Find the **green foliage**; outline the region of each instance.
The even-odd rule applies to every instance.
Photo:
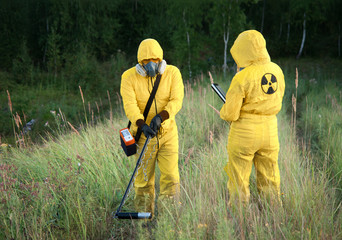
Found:
[[[103,79],[101,75],[100,75],[98,63],[93,57],[89,56],[86,49],[85,49],[77,54],[70,57],[66,63],[65,72],[65,78],[69,81],[68,87],[72,91],[78,90],[80,85],[84,91],[88,92],[103,91],[104,88],[103,83]],[[95,95],[99,95],[97,92]]]
[[[241,6],[248,3],[253,4],[252,1],[214,1],[213,6],[207,16],[207,21],[209,22],[211,45],[217,46],[211,50],[214,52],[211,57],[216,59],[213,60],[215,66],[223,66],[224,46],[224,32],[226,35],[229,31],[228,48],[227,54],[230,63],[233,63],[233,59],[231,58],[229,50],[239,33],[247,29],[254,28],[249,24],[247,23],[246,16]]]
[[[333,0],[309,0],[301,1],[293,0],[269,1],[265,0],[253,5],[249,4],[243,4],[243,11],[247,17],[247,21],[251,21],[257,30],[261,30],[262,14],[265,1],[265,11],[263,33],[267,41],[267,45],[270,52],[271,56],[276,57],[293,56],[298,53],[302,38],[304,14],[305,12],[307,34],[304,49],[304,56],[318,57],[327,56],[337,56],[338,44],[338,35],[340,35],[340,31],[338,26],[340,19],[335,17],[341,14],[340,2]]]
[[[302,120],[305,127],[304,131],[306,140],[313,151],[317,153],[321,157],[317,167],[324,168],[330,174],[333,184],[339,186],[339,196],[342,200],[342,152],[340,147],[342,144],[342,96],[341,88],[332,85],[324,88],[324,91],[312,91],[307,94],[305,101],[302,106],[306,111]]]
[[[291,95],[296,95],[295,82],[295,72],[289,69],[298,68],[298,75],[297,104],[298,134],[306,143],[309,152],[313,152],[315,156],[314,163],[316,168],[322,169],[326,174],[330,176],[332,185],[337,186],[338,200],[342,198],[341,185],[342,187],[341,175],[342,167],[341,169],[342,155],[340,147],[342,144],[341,122],[342,88],[341,82],[337,79],[341,74],[341,61],[326,60],[323,62],[312,59],[307,59],[302,61],[288,62],[280,61],[280,65],[284,67],[285,76],[288,76],[286,80],[287,101],[291,101]],[[293,108],[288,108],[287,111],[293,114]]]
[[[56,33],[55,27],[51,27],[51,32],[48,36],[47,43],[47,57],[48,61],[47,62],[47,66],[48,70],[56,75],[61,68],[62,60],[60,54],[60,47],[61,49],[60,43],[60,39],[61,39],[60,35]]]
[[[34,69],[30,56],[29,56],[27,47],[25,41],[20,48],[20,53],[17,58],[13,60],[13,64],[12,69],[13,79],[15,83],[24,85],[28,85],[32,84],[32,77]]]
[[[151,5],[149,1],[115,1],[103,0],[94,2],[86,0],[76,1],[37,0],[14,1],[2,0],[1,18],[0,29],[2,33],[0,40],[0,48],[2,53],[0,68],[9,70],[12,65],[12,61],[20,54],[20,46],[26,41],[29,55],[35,64],[41,65],[53,72],[59,71],[64,64],[68,57],[85,48],[92,56],[96,56],[101,61],[106,60],[119,49],[131,55],[135,55],[137,46],[142,39],[149,37],[153,37],[159,40],[165,49],[166,57],[170,62],[182,68],[188,65],[189,55],[194,73],[200,72],[202,68],[207,66],[206,62],[208,58],[215,58],[214,63],[222,63],[218,59],[222,57],[223,41],[222,36],[223,24],[230,18],[231,45],[237,34],[243,30],[250,28],[259,28],[260,19],[264,1],[266,7],[265,24],[265,37],[270,40],[270,48],[280,55],[294,55],[298,49],[298,44],[301,35],[303,15],[306,11],[308,22],[308,55],[318,52],[337,52],[331,43],[331,36],[335,36],[335,43],[340,30],[336,27],[340,14],[339,2],[334,0],[324,1],[320,0],[310,1],[283,1],[279,2],[250,0],[238,1],[158,1]],[[291,25],[290,40],[286,36],[287,24]],[[187,42],[187,33],[189,34],[190,47]],[[321,44],[316,43],[317,38],[321,38]]]
[[[45,72],[35,68],[28,62],[18,60],[15,63],[16,74],[10,74],[6,72],[0,72],[0,88],[1,90],[0,99],[3,104],[0,105],[0,136],[3,142],[14,144],[15,138],[13,131],[20,133],[30,120],[35,119],[36,122],[28,137],[35,141],[40,141],[41,136],[45,136],[47,131],[55,130],[60,125],[56,125],[54,117],[51,113],[51,110],[61,115],[60,110],[62,112],[66,120],[73,124],[78,125],[84,122],[89,122],[93,123],[109,114],[110,107],[119,104],[118,91],[121,81],[120,76],[130,63],[125,54],[121,52],[117,52],[109,61],[101,64],[84,50],[84,51],[70,58],[70,62],[66,62],[65,67],[58,74]],[[15,116],[17,112],[23,122],[19,127],[15,127],[11,121],[13,113]],[[6,90],[8,90],[10,94],[12,105],[12,114],[8,102],[8,96]],[[15,76],[23,85],[11,81]],[[81,87],[85,103],[83,104],[79,87]],[[87,120],[84,116],[84,104],[86,108]],[[33,86],[32,81],[37,81]]]
[[[21,47],[26,40],[25,36],[26,36],[29,23],[27,20],[28,18],[28,6],[27,1],[16,0],[12,1],[2,0],[0,2],[1,7],[0,10],[0,53],[0,69],[10,70],[12,64],[13,58],[16,58],[18,54],[20,54]]]
[[[270,50],[271,56],[293,56],[297,53],[301,39],[303,17],[305,11],[307,18],[308,35],[303,55],[319,56],[324,55],[336,56],[338,52],[339,18],[341,12],[340,3],[335,0],[324,1],[320,0],[310,1],[261,1],[255,0],[233,1],[215,1],[211,0],[191,1],[165,1],[157,0],[152,4],[148,1],[102,0],[98,1],[80,0],[66,1],[46,0],[31,0],[17,1],[1,0],[0,43],[0,69],[17,73],[21,67],[32,65],[40,69],[48,71],[56,76],[60,74],[67,63],[74,60],[75,55],[86,53],[90,58],[94,57],[101,62],[107,61],[118,51],[126,53],[129,58],[136,56],[138,44],[145,38],[151,37],[157,39],[161,44],[164,50],[166,60],[182,69],[183,75],[187,78],[205,72],[213,66],[221,66],[224,46],[223,38],[224,28],[229,30],[228,50],[237,36],[243,30],[254,28],[260,29],[261,16],[265,2],[265,9],[264,34]],[[40,84],[35,79],[31,78],[31,84]],[[18,67],[18,60],[22,66]]]

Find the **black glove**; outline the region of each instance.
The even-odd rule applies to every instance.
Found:
[[[146,137],[147,139],[150,135],[151,138],[155,137],[156,134],[155,131],[154,131],[146,124],[144,124],[141,128],[142,131]]]
[[[157,133],[160,128],[162,121],[162,117],[158,114],[151,120],[150,127],[153,131]]]

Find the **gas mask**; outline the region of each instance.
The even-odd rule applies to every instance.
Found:
[[[143,65],[144,69],[146,70],[146,74],[151,77],[154,77],[158,72],[158,70],[159,64],[152,61],[151,61],[145,65]]]
[[[137,65],[136,63],[136,72],[140,75],[144,77],[148,76],[150,77],[154,77],[157,73],[162,74],[164,73],[167,64],[165,60],[163,60],[159,63],[156,63],[152,61],[144,65],[138,63]]]

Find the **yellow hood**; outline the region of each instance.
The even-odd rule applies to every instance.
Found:
[[[262,64],[270,62],[270,57],[267,51],[266,46],[266,41],[261,33],[255,30],[249,30],[243,32],[238,36],[233,45],[230,51],[238,67],[245,67],[256,64]]]
[[[137,58],[137,59],[140,64],[143,60],[148,59],[156,58],[160,60],[160,61],[163,60],[163,51],[161,47],[158,42],[154,39],[144,39],[140,44],[138,49]]]

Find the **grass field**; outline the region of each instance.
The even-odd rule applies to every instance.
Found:
[[[295,115],[292,106],[292,94],[296,94],[295,81],[295,69],[290,66],[285,71],[287,88],[282,110],[278,116],[280,147],[279,162],[281,177],[282,207],[276,207],[266,204],[263,208],[259,208],[254,172],[251,178],[251,191],[252,199],[247,208],[234,211],[227,207],[228,195],[226,187],[227,177],[223,169],[227,160],[226,146],[229,127],[207,103],[218,109],[222,106],[219,98],[211,91],[208,76],[201,76],[191,83],[185,82],[185,95],[183,107],[176,119],[179,127],[181,192],[179,202],[169,206],[151,222],[123,220],[119,221],[112,218],[112,212],[117,209],[135,164],[133,157],[127,158],[120,147],[118,131],[127,124],[121,105],[112,108],[113,116],[112,120],[105,120],[94,126],[85,126],[76,129],[67,124],[62,124],[63,128],[39,145],[27,144],[25,148],[2,149],[0,153],[0,239],[205,239],[342,239],[342,214],[339,194],[341,187],[336,166],[341,166],[341,135],[340,114],[341,101],[339,84],[326,100],[311,91],[304,92],[304,86],[310,82],[310,76],[303,75],[299,66],[299,84],[297,95],[298,102]],[[228,90],[229,82],[214,74],[214,78],[224,90]],[[131,194],[124,207],[126,209],[133,209]],[[323,75],[315,78],[317,82],[325,79]],[[319,103],[316,98],[322,99],[323,103]],[[297,120],[294,126],[294,114]]]

